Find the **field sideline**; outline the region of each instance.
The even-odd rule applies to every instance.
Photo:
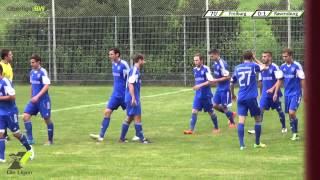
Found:
[[[17,140],[12,140],[7,144],[6,153],[7,163],[0,165],[0,178],[43,179],[47,178],[58,179],[66,178],[71,179],[303,179],[304,173],[304,123],[303,104],[299,107],[298,115],[301,140],[295,143],[289,140],[291,133],[283,135],[280,131],[280,123],[276,112],[266,112],[262,128],[262,142],[269,146],[265,149],[253,149],[254,137],[245,133],[245,142],[247,147],[245,151],[240,151],[238,142],[237,131],[233,129],[228,129],[226,117],[222,113],[217,113],[221,130],[219,135],[212,135],[212,123],[207,114],[199,113],[196,129],[196,134],[189,136],[183,135],[183,130],[188,128],[193,96],[193,92],[190,88],[178,87],[142,87],[142,118],[145,135],[154,143],[144,144],[133,142],[119,145],[118,140],[120,132],[121,124],[125,117],[124,111],[120,110],[114,112],[104,143],[98,144],[89,139],[89,133],[98,133],[102,117],[102,113],[112,89],[112,86],[54,86],[49,89],[52,101],[52,118],[55,124],[55,143],[52,147],[42,146],[47,137],[46,127],[39,116],[33,119],[33,129],[36,142],[34,146],[36,154],[35,160],[28,163],[23,171],[33,172],[27,175],[7,174],[10,161],[9,154],[24,150]],[[17,104],[21,113],[29,98],[29,86],[17,85]],[[245,130],[252,129],[254,123],[253,119],[249,118],[246,123]],[[134,134],[134,129],[131,124],[128,135],[129,140]],[[20,126],[23,131],[25,127],[20,122]],[[235,105],[231,108],[236,109]]]

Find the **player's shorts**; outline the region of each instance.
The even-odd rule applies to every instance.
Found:
[[[137,116],[141,115],[141,102],[139,101],[137,101],[137,105],[133,106],[131,105],[131,101],[128,101],[126,104],[126,106],[127,110],[126,108],[127,116],[133,117],[131,116]]]
[[[300,104],[301,100],[301,95],[296,95],[292,96],[285,96],[285,112],[288,113],[289,113],[289,110],[296,111],[297,111],[298,108]]]
[[[262,109],[269,110],[270,108],[272,109],[276,109],[280,107],[281,107],[281,102],[278,97],[277,101],[274,102],[272,98],[268,97],[261,97],[260,102],[260,108]]]
[[[12,132],[14,133],[19,132],[19,127],[18,114],[16,113],[8,113],[8,115],[1,115],[0,118],[0,131],[4,132],[5,129],[9,128],[11,132]]]
[[[26,106],[24,112],[25,113],[32,115],[37,115],[39,111],[43,119],[45,119],[50,117],[51,115],[51,102],[49,97],[48,97],[40,99],[37,103],[33,103],[30,101]]]
[[[219,105],[221,105],[227,107],[232,105],[231,95],[230,90],[221,91],[219,90],[220,91],[216,91],[214,96],[213,99],[213,103]]]
[[[257,99],[256,98],[252,98],[252,99],[243,100],[239,100],[237,101],[238,115],[241,116],[247,116],[248,114],[248,110],[249,110],[252,117],[261,115],[261,111],[258,105]]]
[[[202,111],[203,108],[204,112],[213,112],[213,105],[212,98],[209,97],[205,99],[200,99],[195,97],[193,103],[193,109],[195,109],[199,111]]]
[[[117,97],[111,96],[107,105],[106,108],[113,110],[117,110],[119,107],[120,105],[123,110],[127,109],[126,108],[126,104],[124,98]]]

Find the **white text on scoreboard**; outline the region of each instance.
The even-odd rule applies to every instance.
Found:
[[[303,10],[288,11],[272,10],[266,10],[246,11],[235,11],[215,10],[209,10],[202,16],[205,18],[211,18],[230,17],[243,17],[262,18],[266,18],[285,17],[293,17],[293,18],[302,16],[304,12]]]

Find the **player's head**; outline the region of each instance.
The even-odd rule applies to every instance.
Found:
[[[287,63],[292,63],[293,59],[292,61],[293,52],[292,49],[288,48],[284,48],[282,51],[282,56],[283,60]]]
[[[134,64],[138,66],[140,68],[142,68],[145,63],[144,55],[142,54],[137,54],[133,56],[133,60]]]
[[[217,61],[215,60],[219,60],[220,56],[220,51],[217,49],[213,49],[209,51],[209,54],[211,59]]]
[[[262,63],[266,64],[270,64],[272,61],[272,52],[270,51],[264,51],[262,54]]]
[[[1,59],[5,60],[9,62],[11,62],[13,58],[13,54],[12,51],[11,51],[8,49],[2,49],[1,52]]]
[[[194,60],[193,58],[194,62],[194,63],[196,67],[199,67],[204,64],[203,63],[204,58],[200,53],[196,53],[194,56]]]
[[[110,60],[113,61],[118,60],[121,54],[120,55],[120,50],[117,48],[111,48],[109,51],[108,55]]]
[[[33,70],[34,69],[39,69],[40,67],[41,61],[41,57],[39,55],[35,54],[33,54],[30,58],[30,64]]]
[[[252,61],[253,59],[253,54],[251,50],[246,50],[243,54],[243,60],[245,61],[249,61],[247,60]]]

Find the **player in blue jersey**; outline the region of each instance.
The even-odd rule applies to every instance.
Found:
[[[141,69],[143,66],[145,62],[144,56],[142,54],[138,54],[133,57],[134,66],[130,69],[128,77],[126,90],[125,93],[125,101],[126,105],[127,119],[123,122],[119,142],[127,142],[126,135],[130,124],[133,120],[135,122],[135,126],[136,134],[139,138],[140,142],[147,144],[151,142],[149,140],[145,138],[142,127],[141,118],[141,102],[140,98],[141,78]]]
[[[193,73],[195,80],[195,86],[192,88],[195,90],[195,94],[193,102],[192,112],[191,116],[189,129],[184,131],[184,134],[193,134],[197,120],[197,116],[198,112],[204,110],[204,112],[208,112],[209,116],[210,116],[214,126],[213,131],[213,133],[219,133],[220,131],[219,127],[218,126],[218,122],[217,117],[213,110],[213,106],[212,99],[213,95],[211,91],[210,81],[214,80],[213,79],[210,69],[208,66],[203,65],[203,61],[204,59],[202,55],[198,53],[194,55],[194,62],[195,66],[193,69]]]
[[[266,145],[260,142],[261,128],[261,112],[257,100],[258,94],[256,78],[256,74],[265,68],[262,64],[258,65],[258,64],[252,62],[253,58],[253,53],[250,51],[246,51],[243,55],[244,62],[241,64],[235,67],[233,75],[231,79],[231,87],[232,99],[236,99],[234,92],[234,83],[238,83],[239,87],[237,103],[238,112],[239,119],[238,128],[238,134],[240,145],[240,150],[243,150],[245,148],[244,139],[244,125],[247,114],[249,109],[251,116],[255,117],[255,130],[256,140],[254,146],[255,148],[260,147],[266,147]]]
[[[213,100],[213,107],[218,111],[225,114],[227,116],[228,120],[229,128],[236,128],[236,126],[234,120],[236,113],[229,110],[229,107],[231,107],[232,103],[230,88],[230,74],[228,70],[228,66],[227,62],[220,57],[220,51],[216,49],[214,49],[209,52],[210,57],[213,61],[213,63],[212,67],[214,75],[214,80],[210,82],[214,84],[216,83],[217,85],[215,94]]]
[[[283,74],[279,68],[276,64],[272,63],[272,52],[270,51],[266,51],[262,53],[262,63],[266,65],[267,69],[263,71],[259,74],[259,81],[261,85],[260,89],[261,89],[260,107],[262,120],[263,120],[263,115],[265,110],[273,109],[277,110],[282,127],[281,132],[286,134],[287,130],[285,122],[285,115],[282,109],[281,104],[280,97],[282,96],[281,89],[280,91],[278,87],[277,89],[277,84],[283,76]],[[248,133],[253,134],[256,132],[253,130],[248,130]],[[257,58],[256,61],[258,61]]]
[[[51,83],[47,72],[41,65],[41,58],[39,55],[33,54],[30,59],[30,62],[32,69],[30,72],[31,94],[31,98],[29,102],[26,106],[24,111],[23,118],[26,131],[28,140],[31,145],[35,143],[32,132],[32,128],[31,115],[37,115],[39,111],[41,115],[45,122],[47,126],[48,136],[48,140],[44,145],[53,145],[54,125],[51,119],[51,102],[50,97],[48,92],[50,84]]]
[[[304,84],[305,75],[301,65],[297,62],[293,60],[293,52],[290,48],[285,48],[282,52],[282,57],[285,63],[280,66],[280,68],[283,73],[284,94],[285,98],[285,112],[289,114],[290,123],[293,135],[292,136],[291,140],[295,141],[299,139],[298,132],[298,120],[296,116],[296,112],[298,109],[301,100],[302,94],[302,89],[303,91],[305,85]]]
[[[34,157],[34,152],[25,135],[24,135],[20,132],[18,118],[18,110],[15,103],[15,91],[10,80],[2,76],[3,70],[2,66],[0,64],[0,163],[2,163],[6,162],[5,159],[5,138],[4,133],[6,128],[9,128],[12,132],[15,137],[19,140],[22,145],[26,148],[27,152],[24,156],[28,156],[27,158],[33,159]]]
[[[99,135],[95,134],[90,134],[90,137],[98,141],[99,142],[103,141],[103,139],[108,128],[112,112],[120,107],[124,110],[126,109],[125,98],[125,93],[127,77],[128,77],[129,67],[128,63],[120,58],[120,50],[116,48],[113,48],[109,50],[109,58],[112,62],[112,72],[114,81],[113,86],[113,91],[108,103],[106,106],[104,113],[104,117],[101,124],[100,134]]]

